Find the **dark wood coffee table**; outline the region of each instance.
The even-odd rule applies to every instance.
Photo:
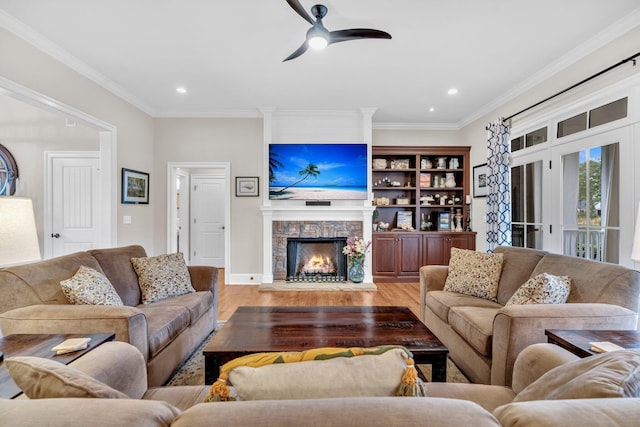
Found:
[[[591,351],[591,347],[590,342],[596,342],[607,341],[620,346],[626,349],[640,349],[640,331],[634,330],[545,330],[549,343],[555,344],[582,358],[597,354],[597,352]]]
[[[205,384],[212,384],[218,378],[220,366],[235,358],[254,353],[263,352],[299,351],[323,347],[373,347],[383,345],[402,345],[413,353],[415,364],[432,364],[432,381],[446,382],[446,371],[448,350],[418,318],[406,307],[384,306],[333,306],[305,307],[277,306],[275,307],[239,307],[204,349],[205,377]]]
[[[31,356],[45,358],[57,361],[64,364],[68,364],[107,341],[111,341],[115,338],[115,334],[111,333],[102,333],[100,334],[22,334],[8,335],[0,338],[0,349],[4,354],[5,360],[10,357],[19,356]],[[5,362],[0,362],[0,398],[5,399],[10,399],[15,397],[22,393],[21,389],[14,382],[9,373]],[[51,348],[61,343],[67,339],[85,337],[91,338],[86,349],[61,355],[57,355]]]

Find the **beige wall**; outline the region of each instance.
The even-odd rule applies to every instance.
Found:
[[[117,189],[117,229],[117,245],[142,244],[149,253],[154,249],[154,225],[155,204],[160,201],[152,198],[149,205],[120,205],[120,171],[122,167],[148,172],[154,175],[153,164],[153,120],[150,116],[86,78],[7,31],[0,27],[0,76],[47,96],[117,127],[117,168],[113,178],[118,180],[114,185]],[[122,215],[132,216],[133,222],[129,225],[122,225]]]
[[[230,164],[231,176],[231,253],[227,254],[231,263],[231,273],[260,274],[262,270],[262,234],[261,197],[235,197],[235,176],[259,176],[262,184],[263,158],[263,128],[262,119],[156,119],[155,124],[155,176],[152,180],[153,197],[158,201],[155,208],[155,252],[160,253],[166,252],[166,235],[167,213],[166,197],[167,185],[167,163],[172,162],[222,162]]]

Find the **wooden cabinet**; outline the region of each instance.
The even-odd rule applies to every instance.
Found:
[[[416,281],[419,277],[419,268],[424,265],[448,265],[452,247],[475,250],[475,232],[465,231],[467,218],[466,199],[471,193],[470,180],[469,147],[440,147],[374,146],[372,150],[372,187],[375,207],[374,224],[389,225],[384,231],[373,231],[373,269],[374,281]],[[449,229],[443,226],[450,223]]]
[[[415,281],[419,280],[419,268],[425,265],[448,265],[452,247],[464,249],[475,250],[476,232],[410,232],[398,231],[396,232],[378,232],[373,234],[372,252],[374,281],[383,282],[396,282]]]

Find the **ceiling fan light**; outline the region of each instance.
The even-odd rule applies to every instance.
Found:
[[[310,37],[308,41],[309,46],[313,49],[318,50],[325,49],[328,44],[328,40],[324,37],[321,35],[315,35],[311,37]]]

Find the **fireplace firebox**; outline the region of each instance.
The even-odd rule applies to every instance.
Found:
[[[345,281],[347,274],[347,256],[342,253],[343,248],[346,244],[346,237],[339,237],[335,238],[287,238],[287,281]]]

